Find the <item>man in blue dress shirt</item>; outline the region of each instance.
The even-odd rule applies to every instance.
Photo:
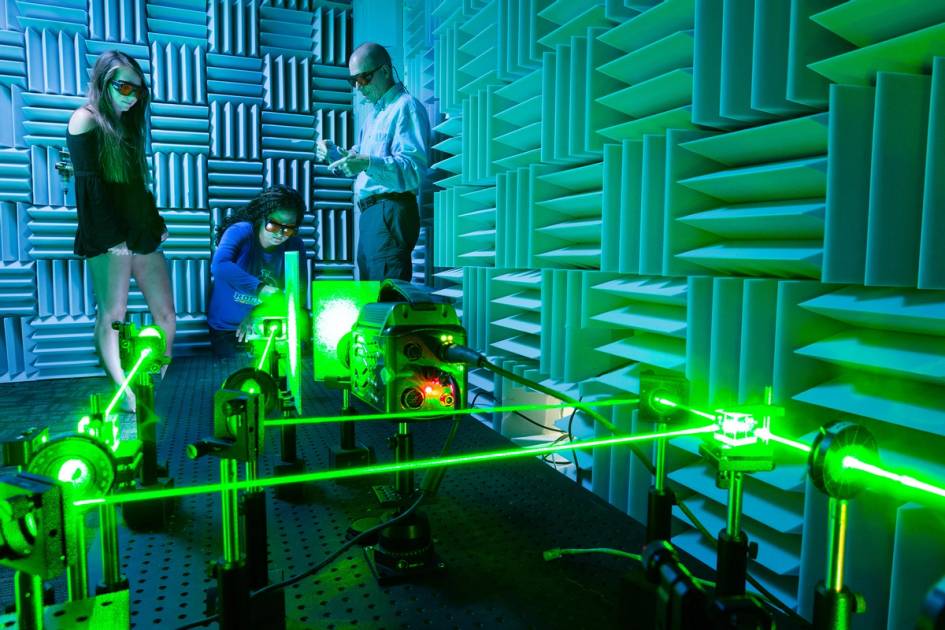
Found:
[[[354,196],[360,210],[357,262],[361,280],[379,280],[394,278],[410,281],[412,276],[411,253],[419,237],[420,216],[417,201],[429,164],[428,150],[430,133],[428,116],[422,104],[407,92],[402,83],[394,80],[394,71],[390,56],[385,48],[375,43],[365,43],[358,47],[349,58],[350,83],[367,103],[358,143],[347,151],[340,150],[331,140],[319,140],[316,149],[317,160],[330,160],[329,169],[350,177],[355,175]]]

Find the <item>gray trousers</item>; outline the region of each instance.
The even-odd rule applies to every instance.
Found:
[[[393,199],[382,199],[362,209],[359,221],[359,239],[357,255],[357,261],[361,280],[399,279],[409,281],[412,277],[411,253],[419,237],[420,218],[416,198],[404,196]]]

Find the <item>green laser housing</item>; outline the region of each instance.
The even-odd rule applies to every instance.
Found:
[[[26,473],[0,478],[0,565],[48,580],[60,575],[75,552],[74,543],[67,535],[69,528],[65,527],[65,506],[62,489],[48,478]]]
[[[352,330],[348,354],[350,369],[352,394],[375,409],[383,413],[453,410],[465,400],[467,378],[465,367],[462,363],[445,363],[436,356],[435,349],[445,342],[466,345],[466,334],[453,307],[442,303],[378,302],[363,306]]]
[[[234,459],[243,462],[256,462],[264,447],[264,432],[260,427],[264,416],[263,403],[259,394],[240,391],[221,389],[214,394],[214,439],[218,441],[218,447],[214,452],[218,457]]]
[[[258,341],[265,342],[268,340],[270,332],[275,331],[274,342],[287,341],[288,335],[287,317],[283,316],[261,316],[253,320],[251,330],[246,337],[246,341]]]
[[[686,411],[677,407],[671,407],[656,401],[660,398],[666,399],[682,405],[688,405],[689,399],[689,381],[683,376],[670,372],[648,369],[641,372],[640,377],[640,400],[638,414],[638,420],[646,422],[659,423],[668,423],[685,420],[688,415]]]
[[[132,369],[143,351],[147,348],[152,349],[144,373],[157,373],[163,365],[169,363],[169,359],[165,356],[166,342],[163,331],[155,325],[146,326],[139,330],[133,323],[125,322],[113,322],[111,327],[119,333],[119,356],[122,369],[127,371]]]

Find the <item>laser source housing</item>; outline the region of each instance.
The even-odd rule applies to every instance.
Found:
[[[453,307],[442,303],[381,302],[364,305],[351,332],[349,354],[352,395],[383,413],[456,409],[466,399],[466,373],[464,364],[443,362],[433,351],[443,343],[466,344],[465,331]]]

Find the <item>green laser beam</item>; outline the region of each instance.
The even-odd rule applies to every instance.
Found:
[[[292,383],[298,383],[298,361],[300,352],[299,343],[297,315],[296,296],[294,291],[288,293],[287,332],[287,337],[289,348],[289,371]],[[291,391],[297,400],[301,399],[301,391]]]
[[[436,418],[474,413],[504,413],[547,410],[558,410],[578,408],[582,409],[596,407],[609,407],[636,404],[639,399],[618,399],[593,402],[517,405],[469,409],[465,408],[439,411],[380,413],[345,416],[329,416],[302,418],[274,419],[264,421],[264,426],[269,427],[291,426],[367,420],[387,420]]]
[[[756,436],[763,440],[769,440],[796,449],[805,453],[809,453],[812,449],[812,447],[800,442],[795,441],[772,433],[767,429],[762,428],[755,431]]]
[[[655,402],[673,408],[677,408],[710,420],[714,420],[717,418],[717,414],[712,414],[698,410],[676,402],[663,398],[654,398]]]
[[[114,396],[109,404],[106,408],[104,413],[104,417],[108,417],[120,398],[127,390],[131,382],[135,377],[145,360],[152,352],[152,348],[145,348],[141,353],[138,360],[121,385],[118,391]]]
[[[853,456],[847,456],[842,459],[842,468],[856,470],[889,480],[896,482],[906,487],[922,491],[941,497],[945,497],[945,488],[937,486],[927,483],[906,475],[898,474],[865,462]]]
[[[237,481],[226,485],[218,483],[182,488],[126,493],[72,502],[75,506],[113,504],[172,498],[231,490],[242,490],[318,481],[323,481],[415,470],[463,465],[482,462],[541,456],[565,450],[607,447],[662,438],[670,438],[714,432],[718,430],[718,425],[711,425],[672,431],[640,434],[528,448],[519,448],[427,459],[401,463],[390,463],[335,470],[321,471],[275,478]]]
[[[269,332],[269,336],[265,347],[261,355],[260,360],[256,369],[262,371],[266,363],[267,358],[272,345],[273,340],[275,335],[276,329],[272,328]]]

